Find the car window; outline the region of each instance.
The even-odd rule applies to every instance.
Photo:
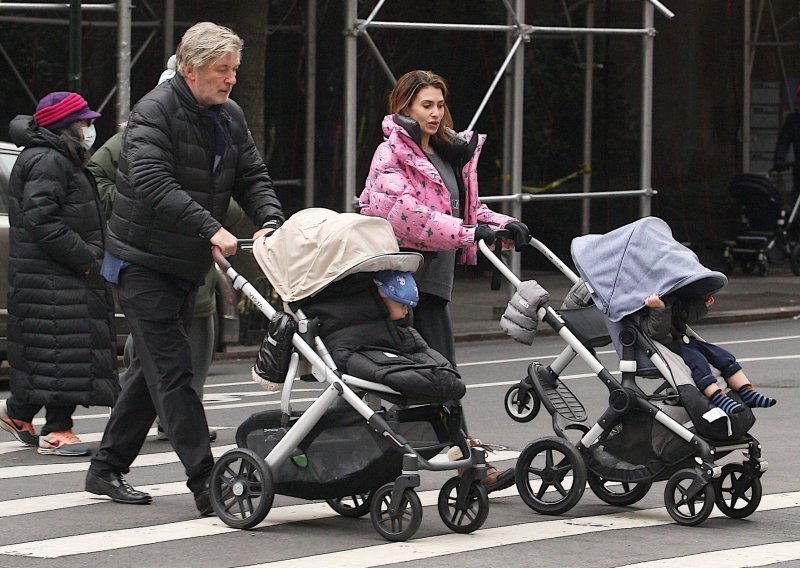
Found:
[[[12,154],[0,152],[0,214],[8,214],[8,182],[11,171],[18,155],[17,153]]]

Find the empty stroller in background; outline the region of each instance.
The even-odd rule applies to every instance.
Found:
[[[763,276],[767,273],[769,264],[780,264],[788,258],[794,275],[800,275],[800,241],[798,233],[797,220],[800,198],[790,205],[788,212],[784,209],[780,192],[769,176],[755,173],[746,173],[734,176],[729,187],[730,192],[740,207],[740,217],[735,240],[723,242],[723,265],[726,272],[731,273],[737,264],[744,273],[750,274],[756,271]]]
[[[487,518],[490,500],[481,481],[486,475],[485,450],[469,445],[463,432],[460,406],[453,404],[416,404],[388,386],[339,372],[318,333],[315,319],[306,317],[299,306],[333,283],[380,270],[414,271],[421,264],[421,254],[400,252],[390,224],[383,219],[313,208],[295,214],[270,236],[254,241],[254,256],[286,306],[293,306],[298,328],[291,336],[291,354],[285,376],[270,378],[270,383],[282,383],[280,411],[257,412],[239,426],[236,436],[238,448],[224,453],[216,462],[209,481],[212,506],[219,518],[233,528],[252,528],[269,514],[275,493],[306,499],[323,499],[342,516],[359,517],[369,512],[375,530],[389,541],[403,541],[414,535],[422,519],[422,504],[414,490],[420,483],[419,470],[444,471],[463,469],[465,473],[450,478],[439,492],[438,509],[443,522],[454,532],[469,533],[479,529]],[[271,320],[277,312],[248,281],[232,268],[217,249],[213,249],[214,259],[243,293]],[[292,409],[292,390],[296,380],[318,381],[326,387],[305,411]],[[467,458],[440,462],[429,461],[439,453],[456,444]]]
[[[761,476],[767,469],[758,441],[747,432],[755,420],[750,409],[733,418],[721,413],[695,386],[687,367],[677,355],[645,336],[629,316],[643,306],[645,292],[640,287],[665,293],[709,294],[725,285],[725,275],[702,267],[693,252],[675,241],[666,223],[651,216],[604,235],[590,235],[573,240],[572,254],[583,281],[544,245],[533,238],[530,243],[556,265],[574,284],[566,307],[534,306],[539,321],[550,325],[568,345],[548,367],[535,360],[529,365],[527,376],[507,391],[504,409],[518,423],[532,420],[543,405],[551,416],[555,436],[536,440],[524,449],[516,465],[516,482],[522,500],[537,513],[556,515],[570,510],[582,497],[586,483],[601,500],[612,505],[629,506],[646,496],[653,482],[667,480],[663,499],[670,516],[681,525],[696,525],[706,520],[715,505],[727,516],[741,519],[756,511],[762,495]],[[609,406],[592,426],[588,426],[586,409],[559,376],[576,357],[580,357],[609,391]],[[598,360],[594,349],[613,343],[620,357],[621,382]],[[520,291],[522,282],[483,244],[481,250]],[[746,459],[720,466],[715,461],[735,450],[743,450]],[[643,387],[639,379],[656,379],[657,388]],[[592,293],[588,303],[579,291]]]

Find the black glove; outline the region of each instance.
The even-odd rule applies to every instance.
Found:
[[[491,245],[494,243],[496,236],[495,231],[491,229],[488,225],[483,224],[479,224],[475,230],[474,237],[474,241],[477,245],[478,241],[483,240],[487,245]]]
[[[519,252],[524,249],[525,246],[528,245],[531,237],[528,227],[523,223],[519,221],[512,221],[503,228],[510,232],[512,241],[513,239],[515,246],[515,251]]]
[[[776,172],[781,172],[789,168],[784,160],[779,160],[774,162],[774,164],[772,169]]]

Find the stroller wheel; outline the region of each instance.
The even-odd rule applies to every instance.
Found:
[[[410,488],[404,490],[394,508],[392,506],[392,492],[395,484],[390,482],[382,486],[373,492],[370,513],[372,523],[376,531],[387,540],[395,542],[403,542],[415,534],[421,523],[423,511],[420,499],[414,490]]]
[[[327,504],[338,514],[345,517],[354,518],[361,517],[369,512],[372,499],[372,493],[360,493],[333,499],[326,499]]]
[[[790,254],[790,264],[792,272],[797,276],[800,276],[800,242],[792,250]]]
[[[211,472],[209,485],[212,509],[224,523],[234,528],[249,529],[263,521],[271,508],[274,496],[272,475],[268,465],[252,450],[239,448],[226,452],[215,464]]]
[[[519,384],[511,387],[506,393],[504,401],[506,413],[514,420],[521,423],[528,422],[534,419],[540,410],[541,402],[532,388],[524,388]]]
[[[670,516],[679,524],[689,526],[698,525],[708,518],[713,509],[715,498],[714,484],[706,482],[698,472],[693,469],[683,469],[670,476],[665,488],[665,505]]]
[[[467,494],[462,504],[459,503],[459,489],[461,485],[462,477],[456,476],[448,480],[441,489],[438,499],[438,508],[440,516],[445,525],[456,533],[469,534],[480,528],[484,523],[488,515],[490,504],[486,488],[478,482],[470,484]]]
[[[756,260],[753,258],[745,258],[740,261],[740,267],[743,273],[748,274],[752,274],[756,267]]]
[[[749,516],[758,508],[762,495],[762,485],[759,477],[750,474],[742,464],[736,463],[730,463],[723,466],[721,476],[713,481],[717,493],[715,501],[718,509],[728,517],[740,519]]]
[[[577,504],[584,492],[587,479],[587,471],[583,460],[576,448],[560,438],[550,437],[534,441],[526,447],[518,459],[515,470],[516,484],[520,495],[525,503],[532,509],[542,514],[555,515],[568,511]]]
[[[734,269],[734,263],[733,258],[729,256],[725,256],[723,259],[723,272],[727,275],[733,274]]]
[[[614,482],[605,479],[591,471],[587,472],[589,486],[595,495],[600,499],[606,503],[617,506],[629,506],[634,504],[644,498],[652,484],[648,482],[632,483],[628,482]]]

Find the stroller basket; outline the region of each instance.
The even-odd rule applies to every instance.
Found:
[[[402,469],[402,454],[382,436],[372,429],[364,427],[363,418],[350,407],[344,405],[329,410],[302,441],[291,456],[273,468],[273,482],[278,493],[306,499],[329,499],[347,495],[366,493],[396,478]],[[389,412],[378,412],[396,433],[402,436],[426,459],[430,459],[451,443],[436,406],[421,406]],[[283,424],[281,410],[271,410],[253,414],[239,426],[236,436],[237,445],[254,451],[264,459],[298,418],[293,417],[287,426]]]

